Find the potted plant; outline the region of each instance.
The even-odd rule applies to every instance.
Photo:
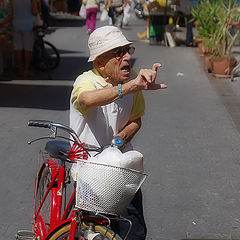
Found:
[[[208,43],[208,39],[212,36],[216,29],[216,25],[215,25],[220,7],[217,1],[202,0],[200,3],[200,1],[192,8],[191,13],[193,17],[193,21],[195,21],[195,24],[197,28],[199,34],[197,38],[198,43],[201,56],[202,55],[203,55],[209,51],[207,44]]]
[[[208,46],[211,51],[212,71],[215,76],[222,77],[220,76],[226,77],[230,75],[232,70],[236,65],[236,59],[231,55],[233,46],[239,32],[238,31],[232,36],[230,31],[231,27],[230,23],[235,22],[239,22],[240,18],[240,14],[238,9],[234,5],[237,1],[229,0],[230,1],[219,0],[218,4],[219,4],[220,8],[218,14],[215,25],[216,25],[216,29],[212,35],[208,40]]]
[[[233,45],[237,37],[238,31],[233,37],[230,32],[231,27],[230,22],[239,22],[240,18],[240,14],[238,9],[234,7],[237,1],[233,0],[203,0],[201,4],[199,4],[194,8],[192,10],[192,14],[198,25],[198,31],[199,35],[202,39],[203,48],[208,55],[204,58],[210,58],[211,62],[212,70],[215,76],[225,76],[230,74],[232,66],[236,62],[231,55]],[[220,64],[220,71],[216,69],[216,65]]]

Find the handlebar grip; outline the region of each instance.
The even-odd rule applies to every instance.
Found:
[[[51,121],[45,120],[29,120],[28,122],[28,126],[34,127],[47,128],[51,128]]]

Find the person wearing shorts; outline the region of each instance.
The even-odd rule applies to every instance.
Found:
[[[36,0],[22,0],[20,1],[16,0],[12,0],[13,32],[13,44],[15,53],[17,68],[19,76],[26,78],[35,76],[30,70],[31,57],[34,39],[33,24],[34,20],[34,16],[36,16],[38,12],[38,8],[37,5]]]

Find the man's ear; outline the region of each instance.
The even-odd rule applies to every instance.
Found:
[[[93,62],[95,67],[98,68],[100,67],[100,61],[98,56]]]
[[[97,57],[94,61],[94,66],[98,69],[104,69],[105,65],[105,63],[104,59],[100,58],[102,57]]]

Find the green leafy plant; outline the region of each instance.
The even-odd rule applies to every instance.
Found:
[[[198,28],[199,37],[202,38],[204,48],[211,52],[212,56],[230,56],[232,48],[238,34],[238,32],[231,36],[231,30],[232,26],[229,24],[232,22],[239,22],[240,18],[240,13],[237,7],[233,7],[237,4],[235,0],[204,0],[199,3],[192,10],[192,14],[197,24]]]
[[[199,36],[199,37],[203,39],[206,38],[210,38],[216,30],[216,23],[218,19],[218,13],[220,9],[220,4],[219,6],[218,1],[215,1],[203,0],[193,7],[191,11],[193,18],[193,22],[195,19],[197,27]]]
[[[236,3],[237,2],[233,0],[229,1],[225,1],[221,0],[223,1],[219,1],[220,8],[216,23],[216,29],[214,33],[212,35],[209,40],[209,46],[211,47],[213,56],[230,56],[231,54],[232,48],[237,37],[239,33],[239,31],[238,31],[233,35],[231,34],[231,30],[232,26],[229,24],[232,23],[236,22],[238,23],[240,19],[240,13],[238,9],[239,8],[234,7]]]

